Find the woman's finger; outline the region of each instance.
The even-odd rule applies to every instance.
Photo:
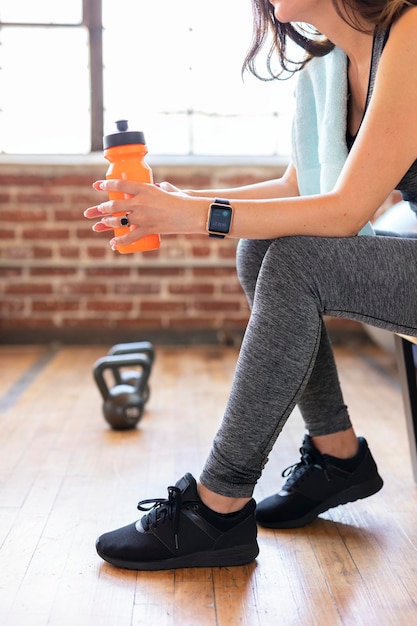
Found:
[[[134,225],[133,217],[129,213],[125,213],[120,215],[114,215],[109,217],[105,217],[99,222],[109,228],[113,228],[113,229],[117,228],[130,226]]]
[[[111,200],[89,208],[84,211],[84,216],[91,219],[94,218],[113,215],[119,213],[125,214],[127,210],[127,204],[130,200]]]
[[[154,184],[148,183],[143,183],[121,179],[110,179],[108,180],[100,180],[93,183],[93,188],[98,191],[122,193],[129,196],[133,196],[137,195],[144,186],[156,187]]]
[[[83,215],[87,218],[92,219],[101,217],[102,215],[101,211],[98,208],[98,206],[92,206],[94,207],[90,207],[84,211]]]
[[[120,246],[129,244],[133,243],[139,239],[143,234],[141,236],[140,228],[135,227],[129,231],[126,235],[121,236],[112,238],[109,243],[114,250]]]
[[[98,222],[93,225],[92,230],[95,232],[103,232],[111,230],[113,230],[113,228],[108,226],[101,222]]]
[[[180,193],[181,191],[180,189],[168,182],[164,181],[157,185],[159,188],[166,192],[175,193]]]

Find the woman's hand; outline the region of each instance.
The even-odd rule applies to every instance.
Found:
[[[168,182],[165,181],[157,184],[158,187],[163,190],[170,193],[177,193],[186,196],[188,195],[188,192],[181,190],[175,186]]]
[[[106,191],[112,198],[120,196],[125,199],[112,199],[86,209],[84,216],[90,219],[100,219],[93,226],[94,232],[101,232],[121,227],[121,218],[128,216],[129,226],[135,226],[128,234],[121,237],[113,238],[110,242],[113,249],[121,245],[129,244],[144,236],[155,233],[162,234],[197,233],[204,233],[205,218],[203,206],[208,204],[196,198],[191,198],[169,183],[164,182],[158,185],[121,180],[101,180],[94,183],[92,187],[98,191]]]

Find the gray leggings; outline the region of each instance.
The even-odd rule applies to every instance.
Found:
[[[417,239],[381,236],[373,237],[325,238],[296,236],[266,241],[241,240],[238,247],[237,260],[238,275],[251,307],[251,314],[241,348],[225,413],[200,479],[205,486],[219,494],[232,497],[250,497],[276,440],[292,410],[298,403],[310,435],[324,435],[348,429],[351,425],[340,387],[332,350],[323,320],[323,315],[346,318],[404,334],[417,335]]]

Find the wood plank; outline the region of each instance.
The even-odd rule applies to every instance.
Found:
[[[27,371],[36,364],[36,363],[48,349],[43,346],[8,346],[0,345],[0,399],[4,399],[6,392],[9,392],[11,387],[18,382]],[[6,410],[0,401],[0,413]]]
[[[135,509],[139,499],[166,496],[166,488],[188,470],[197,476],[222,415],[237,356],[237,349],[199,346],[158,348],[150,380],[151,397],[137,430],[116,433],[103,420],[100,396],[91,375],[93,362],[108,351],[105,346],[63,346],[0,419],[0,623],[9,626],[74,626],[134,626],[143,624],[209,626],[273,626],[280,624],[299,626],[381,626],[408,624],[416,622],[417,496],[409,462],[407,436],[395,366],[378,348],[368,345],[336,346],[340,376],[357,432],[366,435],[385,482],[384,489],[371,498],[329,511],[308,528],[283,531],[259,530],[260,554],[256,562],[244,567],[182,570],[162,572],[135,572],[119,570],[100,561],[93,546],[97,535],[135,520],[142,514]],[[298,460],[304,429],[299,413],[295,410],[276,445],[255,494],[258,499],[277,491],[282,483],[281,470]],[[2,393],[39,358],[42,351],[9,347],[3,356],[3,365],[10,359],[13,373]]]

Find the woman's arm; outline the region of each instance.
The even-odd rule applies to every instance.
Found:
[[[333,191],[327,194],[264,202],[261,211],[256,213],[256,224],[252,230],[250,213],[251,207],[247,204],[238,205],[232,235],[248,237],[250,231],[257,234],[260,238],[290,235],[343,236],[355,235],[373,216],[379,207],[417,158],[417,45],[417,8],[412,8],[394,24],[380,61],[370,104],[357,138]]]
[[[255,191],[251,187],[228,198],[234,209],[234,216],[229,236],[240,238],[265,239],[291,235],[306,235],[335,237],[356,235],[398,183],[417,157],[417,36],[417,8],[412,8],[394,24],[380,61],[371,102],[360,130],[334,190],[326,194],[304,197],[287,196],[297,189],[295,168],[290,168],[283,182],[264,183]],[[168,193],[152,186],[124,181],[108,181],[97,184],[97,188],[134,194],[131,200],[107,202],[86,211],[86,217],[104,217],[103,223],[93,227],[98,230],[119,225],[118,218],[107,217],[114,212],[130,212],[130,223],[138,225],[138,230],[117,241],[117,244],[129,243],[139,237],[153,232],[168,233],[205,233],[208,208],[213,196],[188,196],[181,193]],[[274,189],[283,192],[278,198],[269,196]],[[251,195],[256,192],[256,199]]]
[[[236,188],[200,190],[181,190],[166,181],[155,186],[120,180],[98,181],[93,186],[98,190],[122,192],[133,196],[131,200],[108,201],[86,210],[83,215],[91,219],[104,218],[93,226],[93,230],[100,232],[112,229],[120,225],[119,218],[108,216],[116,213],[129,213],[129,223],[137,226],[137,230],[117,241],[117,245],[128,243],[155,231],[161,234],[186,233],[205,233],[208,209],[214,198],[233,198],[233,206],[238,199],[251,200],[251,207],[254,200],[258,201],[264,199],[292,197],[299,195],[296,171],[291,163],[281,178]],[[231,231],[229,236],[234,236]]]
[[[199,197],[218,198],[218,197],[239,199],[260,199],[275,198],[294,197],[299,195],[297,176],[294,166],[291,162],[281,178],[234,188],[198,190],[184,190],[185,194],[195,197]],[[167,191],[173,187],[166,183],[161,183],[161,187]]]

